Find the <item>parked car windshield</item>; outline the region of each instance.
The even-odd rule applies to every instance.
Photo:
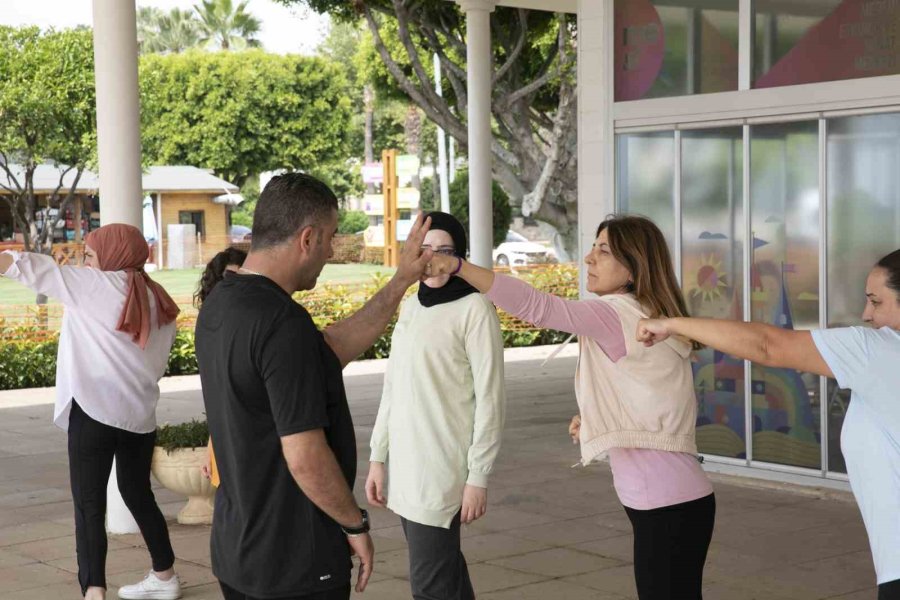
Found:
[[[528,242],[527,238],[513,231],[509,230],[506,235],[505,242]]]

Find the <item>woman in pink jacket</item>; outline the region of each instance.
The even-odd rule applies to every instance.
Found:
[[[702,575],[715,520],[715,502],[712,487],[698,459],[694,433],[697,409],[690,363],[690,352],[697,347],[678,337],[648,348],[635,340],[634,331],[641,318],[688,316],[663,235],[649,219],[635,216],[617,216],[600,223],[594,245],[586,256],[587,289],[599,297],[571,302],[539,291],[519,280],[472,265],[457,257],[433,256],[427,275],[449,273],[465,279],[498,306],[526,322],[579,335],[580,355],[575,383],[580,415],[574,417],[569,431],[580,446],[584,465],[608,454],[616,491],[633,526],[635,577],[640,600],[670,599],[693,600],[701,599]]]

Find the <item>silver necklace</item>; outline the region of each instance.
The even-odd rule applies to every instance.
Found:
[[[266,276],[261,273],[242,267],[238,267],[238,271],[243,273],[255,275],[264,277]]]

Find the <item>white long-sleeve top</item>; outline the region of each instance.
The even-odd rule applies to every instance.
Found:
[[[486,487],[500,447],[505,415],[505,395],[503,342],[496,310],[482,294],[471,294],[456,301],[424,308],[415,295],[405,300],[392,338],[391,355],[386,372],[383,393],[371,439],[371,461],[388,462],[389,478],[388,509],[416,523],[447,528],[460,508],[465,484]]]
[[[156,300],[148,289],[151,311],[151,333],[145,350],[132,341],[131,335],[115,330],[125,302],[127,290],[127,273],[123,271],[102,271],[98,269],[57,265],[51,257],[33,253],[6,252],[14,257],[14,262],[4,275],[21,283],[34,291],[59,300],[65,307],[58,346],[54,424],[67,431],[71,404],[73,398],[88,416],[101,423],[135,433],[149,433],[156,428],[156,408],[159,396],[158,381],[165,372],[176,329],[174,322],[158,328]]]

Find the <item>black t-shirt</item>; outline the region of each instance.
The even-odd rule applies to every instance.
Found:
[[[234,589],[253,597],[270,598],[308,594],[349,584],[352,565],[348,543],[338,524],[315,506],[299,489],[283,456],[280,437],[321,428],[351,488],[356,475],[356,444],[352,421],[344,389],[340,362],[316,327],[307,311],[272,281],[262,276],[232,276],[219,283],[201,308],[196,327],[196,347],[206,411],[221,482],[216,495],[211,541],[213,575]]]

